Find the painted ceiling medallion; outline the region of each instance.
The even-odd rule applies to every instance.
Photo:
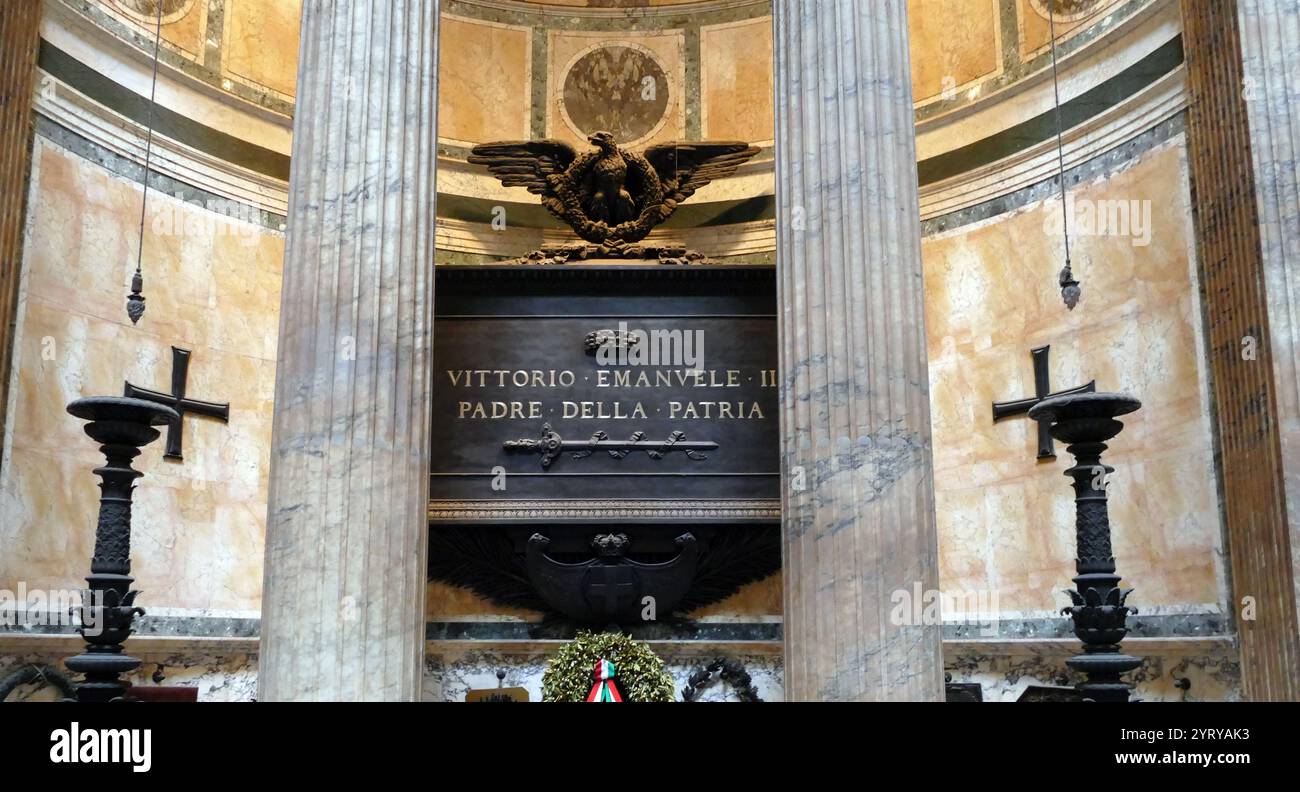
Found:
[[[566,123],[583,138],[603,130],[610,132],[618,143],[627,144],[647,139],[664,124],[669,102],[669,83],[665,71],[649,52],[633,45],[602,44],[584,53],[573,62],[564,79],[561,105]]]
[[[162,12],[162,21],[164,25],[172,23],[184,18],[192,11],[198,0],[109,0],[109,4],[137,22],[153,25],[157,23],[160,3]]]
[[[1058,22],[1074,21],[1088,16],[1096,11],[1102,6],[1107,4],[1107,0],[1029,0],[1030,4],[1037,14],[1046,19],[1053,15]]]

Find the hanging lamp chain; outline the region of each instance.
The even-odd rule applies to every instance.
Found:
[[[1063,150],[1063,126],[1062,122],[1057,51],[1057,40],[1054,16],[1055,0],[1048,0],[1047,4],[1051,45],[1051,49],[1058,162],[1058,176],[1060,187],[1062,210],[1062,231],[1064,239],[1065,264],[1059,274],[1058,280],[1063,300],[1069,310],[1073,310],[1077,304],[1081,295],[1080,283],[1073,277],[1070,249],[1069,224],[1069,210],[1067,199]]]
[[[163,1],[158,0],[155,33],[155,43],[147,127],[146,146],[144,162],[143,184],[136,266],[131,283],[131,291],[127,299],[127,313],[134,326],[145,312],[145,298],[142,293],[143,287],[142,261],[151,165],[154,119],[159,68],[161,33],[163,14]]]

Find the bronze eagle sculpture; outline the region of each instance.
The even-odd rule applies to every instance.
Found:
[[[678,205],[713,180],[727,177],[760,150],[740,141],[677,142],[655,145],[638,154],[618,146],[611,133],[600,131],[587,138],[598,148],[579,155],[572,146],[554,139],[486,143],[473,147],[467,162],[484,166],[506,186],[521,186],[542,197],[543,206],[557,218],[567,223],[580,237],[595,244],[616,245],[641,241],[652,229],[672,215]]]

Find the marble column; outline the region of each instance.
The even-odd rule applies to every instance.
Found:
[[[0,10],[0,195],[5,196],[0,202],[0,434],[6,425],[9,383],[13,358],[19,286],[22,274],[23,233],[26,216],[26,200],[30,173],[33,126],[32,106],[35,83],[42,5],[34,3],[4,3]]]
[[[1281,443],[1280,449],[1291,554],[1292,595],[1300,612],[1300,501],[1300,77],[1296,64],[1296,53],[1300,51],[1300,0],[1239,0],[1237,6],[1250,141],[1254,172],[1275,395]]]
[[[786,699],[794,700],[942,700],[941,625],[924,617],[924,599],[937,596],[938,584],[916,162],[905,0],[775,0],[778,244],[782,392],[783,540]]]
[[[313,0],[303,5],[286,258],[284,269],[267,528],[259,684],[260,700],[418,700],[423,660],[432,278],[434,248],[438,3],[434,0]]]

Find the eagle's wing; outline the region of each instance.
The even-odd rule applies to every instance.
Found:
[[[759,152],[758,148],[739,141],[705,141],[701,142],[677,142],[652,146],[644,152],[645,159],[655,168],[665,189],[664,197],[678,203],[690,197],[700,188],[714,180],[730,176],[740,166]]]
[[[558,140],[544,139],[533,141],[519,141],[488,143],[474,146],[467,161],[472,164],[484,166],[506,186],[523,186],[531,193],[549,197],[555,194],[548,177],[564,174],[576,157],[576,151],[567,144]]]

